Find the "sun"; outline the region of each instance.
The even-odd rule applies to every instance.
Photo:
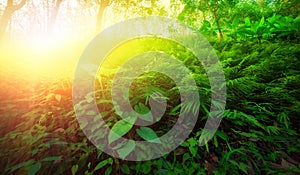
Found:
[[[58,75],[62,77],[70,77],[73,73],[73,69],[75,69],[75,65],[81,53],[86,46],[86,42],[81,40],[80,36],[83,36],[84,34],[80,29],[80,25],[71,23],[61,23],[62,19],[58,19],[57,21],[50,30],[39,30],[32,27],[32,32],[24,32],[19,35],[15,35],[9,47],[5,54],[4,52],[0,53],[1,58],[1,62],[7,65],[6,67],[14,67],[17,72],[21,74],[27,73],[28,74],[34,74],[39,76],[56,77]]]

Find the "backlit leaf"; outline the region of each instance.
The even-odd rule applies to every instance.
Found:
[[[112,128],[109,134],[109,139],[108,137],[109,144],[120,138],[128,132],[129,132],[133,125],[129,123],[124,120],[119,120],[121,121],[116,122]]]
[[[72,173],[72,175],[75,175],[78,170],[78,165],[76,164],[77,165],[73,165],[71,169]]]
[[[141,128],[136,130],[138,135],[147,141],[155,143],[161,143],[161,142],[157,135],[151,128],[145,127],[141,127]]]
[[[30,175],[34,175],[38,172],[41,167],[41,163],[39,162],[37,162],[37,163],[31,166],[28,173]]]
[[[134,150],[135,146],[135,141],[131,140],[130,140],[124,145],[125,146],[117,150],[118,153],[120,157],[124,159],[125,158]]]

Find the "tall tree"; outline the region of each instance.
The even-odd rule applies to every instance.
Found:
[[[20,9],[26,4],[27,0],[21,0],[21,2],[15,6],[13,0],[7,0],[7,4],[4,10],[3,14],[0,18],[0,41],[2,40],[5,33],[8,25],[11,20],[14,13],[16,11]]]
[[[56,1],[54,0],[53,2],[53,6],[50,12],[50,15],[48,21],[49,19],[48,24],[48,29],[49,31],[47,32],[52,32],[50,33],[54,32],[54,28],[57,18],[59,10],[63,0],[56,0]]]
[[[97,4],[100,6],[97,14],[97,20],[96,29],[96,33],[100,32],[101,31],[103,26],[102,27],[103,23],[103,17],[105,9],[111,5],[113,1],[114,0],[97,0]]]
[[[218,0],[216,0],[214,1],[214,5],[211,4],[207,1],[209,0],[206,0],[206,3],[208,8],[213,15],[214,17],[214,19],[216,23],[218,30],[220,39],[222,40],[223,38],[223,36],[220,25],[219,24],[219,20],[217,14],[218,7],[219,3]]]
[[[99,7],[97,14],[97,18],[96,31],[97,33],[101,31],[103,28],[104,13],[106,9],[114,3],[114,7],[121,11],[125,9],[125,13],[128,13],[134,16],[133,14],[140,14],[137,16],[152,15],[160,15],[165,13],[166,14],[167,13],[162,4],[161,1],[157,0],[158,1],[152,0],[124,0],[96,0],[97,4]]]

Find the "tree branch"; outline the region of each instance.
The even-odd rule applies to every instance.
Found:
[[[215,13],[218,9],[218,1],[215,2],[216,7],[214,8],[216,9],[211,9],[211,7],[209,3],[208,4],[208,0],[206,0],[206,3],[209,10],[213,13]]]
[[[11,8],[15,11],[18,10],[24,6],[26,4],[27,0],[23,0],[17,5],[13,6],[13,8]]]

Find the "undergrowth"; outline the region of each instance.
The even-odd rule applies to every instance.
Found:
[[[299,57],[300,51],[298,42],[288,41],[279,39],[271,42],[267,40],[259,41],[254,40],[242,41],[229,38],[222,41],[211,39],[211,43],[217,54],[223,67],[226,79],[227,93],[227,102],[222,123],[211,141],[203,147],[198,146],[199,137],[202,132],[203,125],[208,116],[210,103],[210,87],[204,69],[192,59],[193,55],[187,56],[191,53],[182,52],[175,56],[181,57],[192,72],[198,86],[201,102],[198,121],[190,137],[172,152],[158,159],[142,162],[129,162],[120,160],[107,155],[90,143],[81,130],[77,121],[73,108],[71,92],[72,85],[70,81],[46,82],[39,82],[33,87],[25,80],[20,80],[8,83],[4,81],[1,82],[1,127],[0,152],[1,160],[0,165],[2,174],[35,174],[38,170],[38,174],[213,174],[283,174],[288,173],[295,174],[300,173],[300,155],[299,122],[300,111],[299,90],[300,68]],[[157,126],[151,127],[160,136],[172,127],[179,109],[180,101],[176,100],[178,94],[168,78],[160,75],[152,74],[143,74],[132,86],[132,105],[147,108],[147,96],[144,89],[151,91],[156,89],[146,88],[161,85],[158,89],[167,94],[169,100],[166,114]],[[99,106],[105,114],[105,120],[112,126],[118,119],[110,104],[112,102],[98,95]],[[143,140],[142,135],[130,131],[125,137],[132,135],[136,140]],[[87,97],[86,100],[80,104],[83,110],[87,112],[90,101]],[[110,85],[108,82],[104,87],[104,96],[109,97]],[[21,90],[12,89],[21,84],[28,84]]]

